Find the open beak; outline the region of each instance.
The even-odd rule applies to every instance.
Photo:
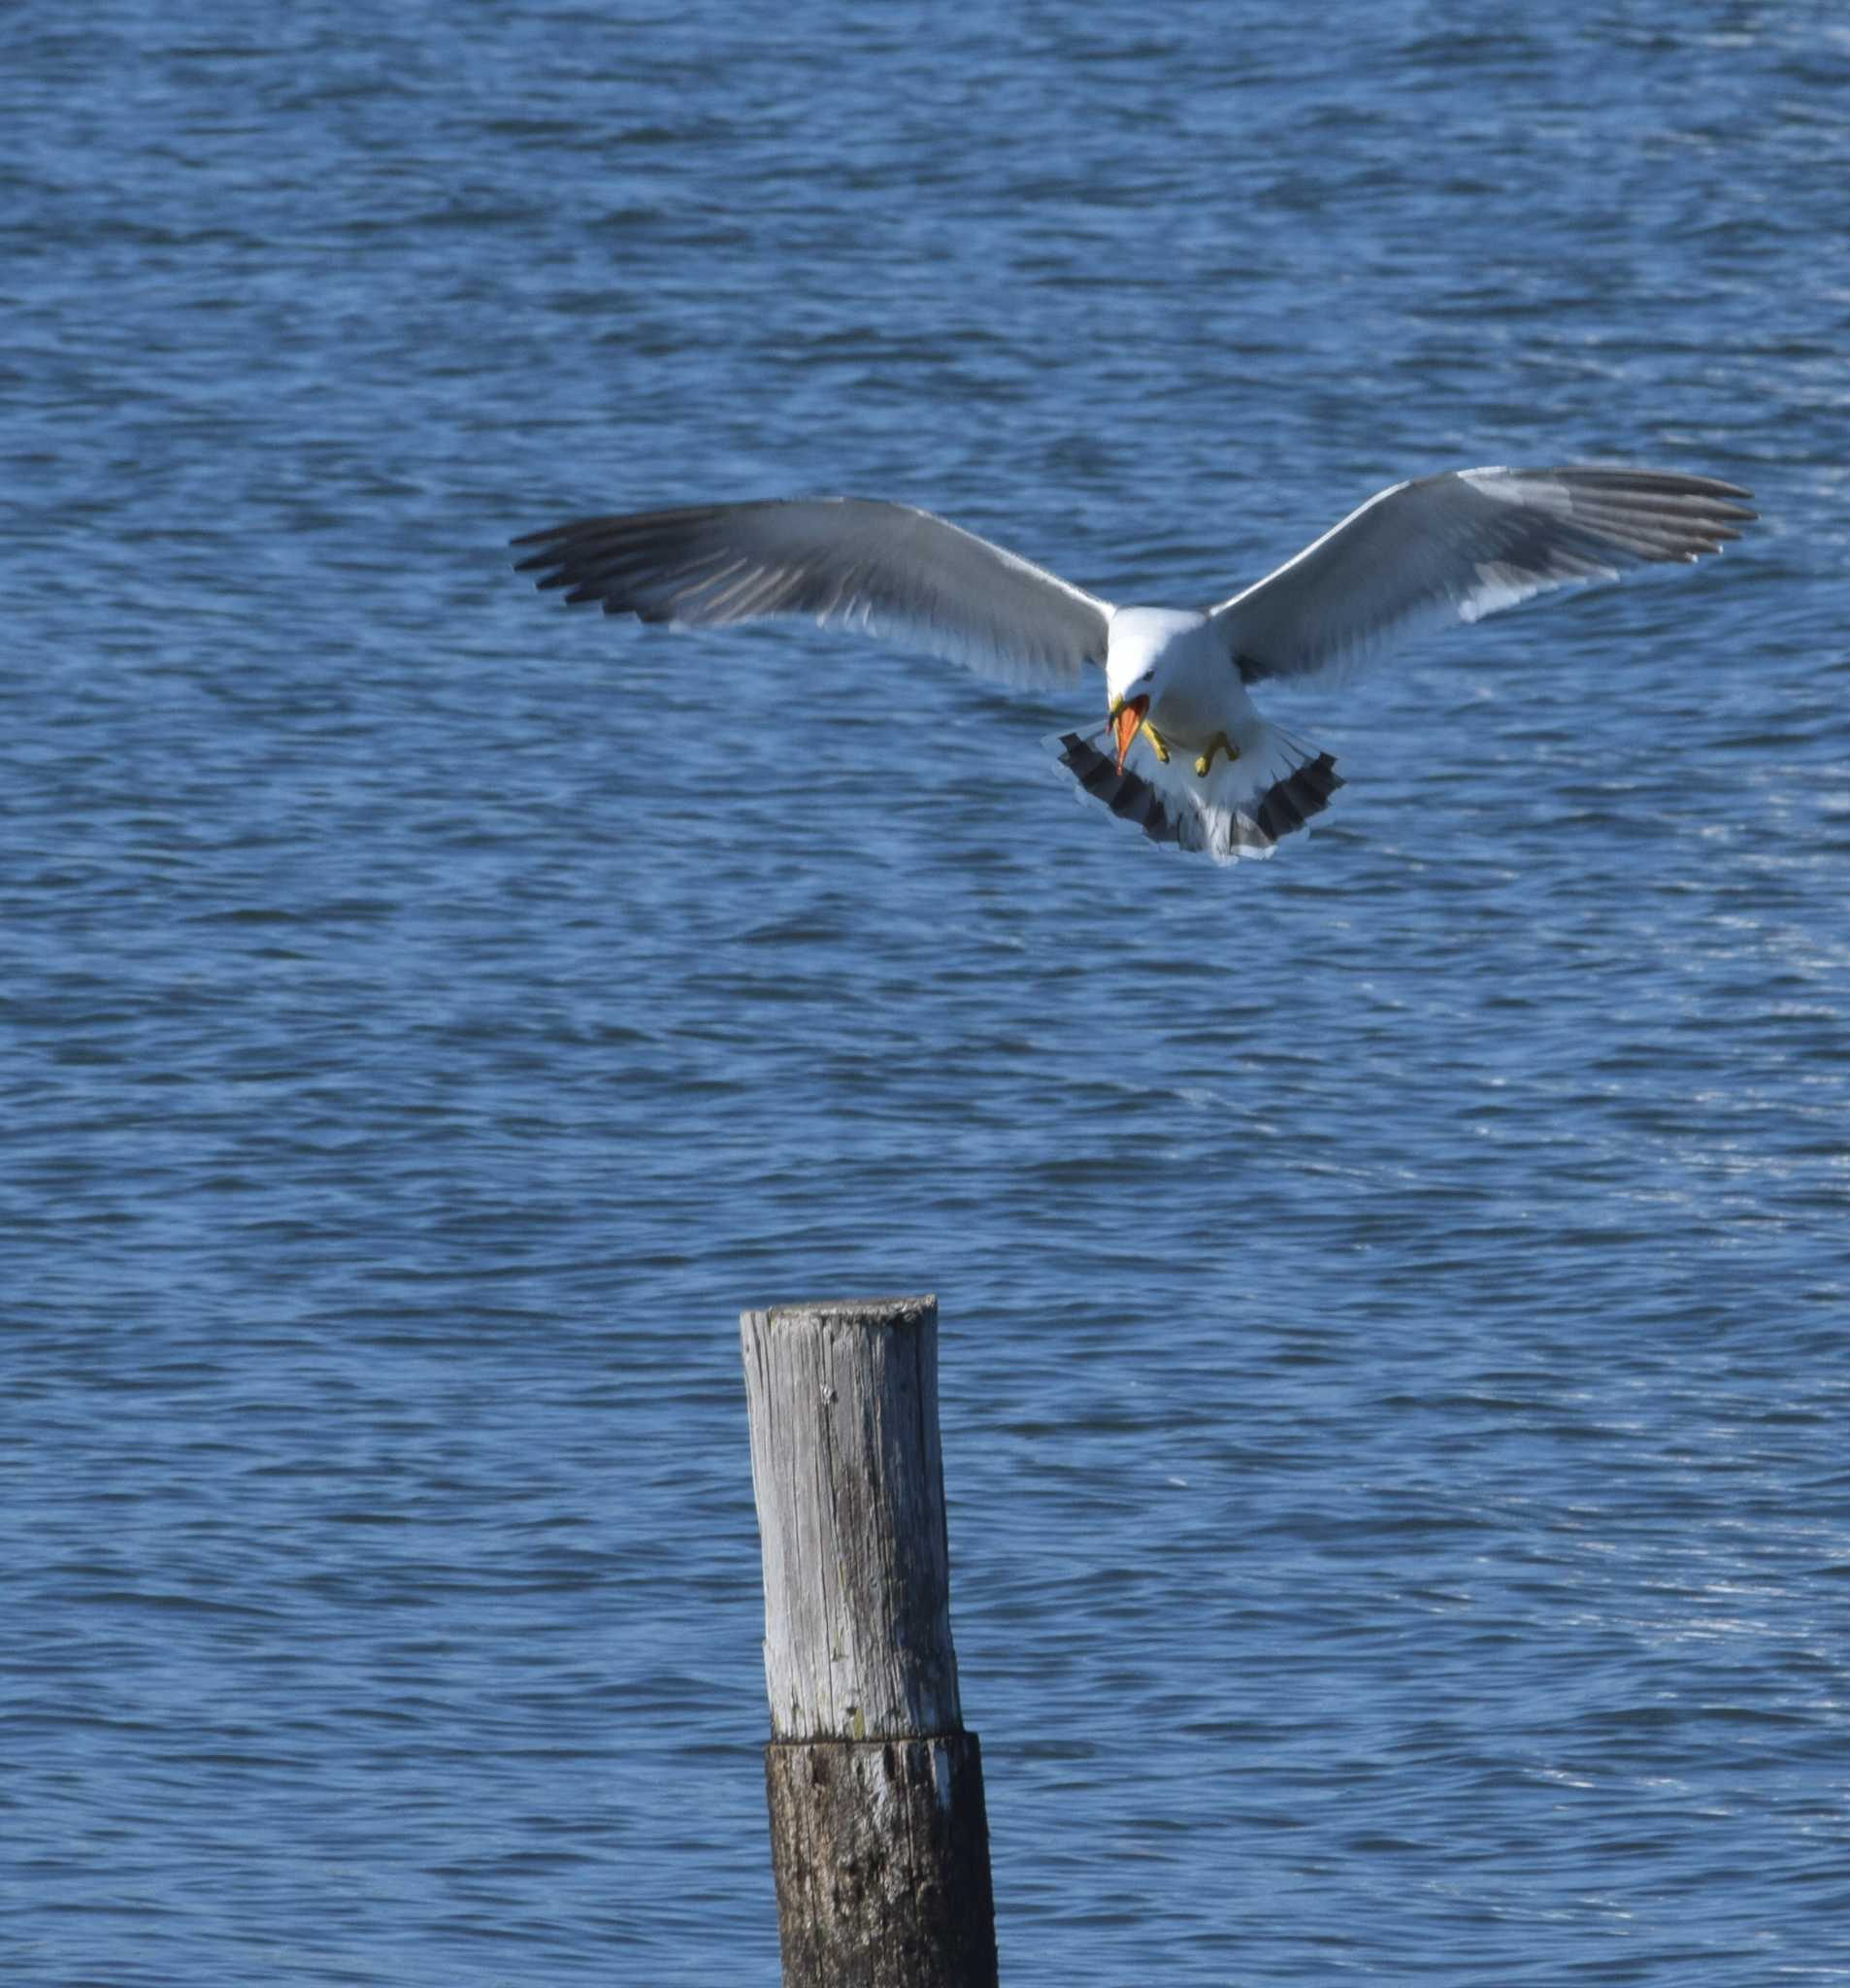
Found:
[[[1116,704],[1110,712],[1117,751],[1117,771],[1122,773],[1128,752],[1148,712],[1150,699],[1144,694]]]

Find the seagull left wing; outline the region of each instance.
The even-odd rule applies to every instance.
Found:
[[[1689,562],[1719,549],[1756,515],[1737,501],[1750,493],[1716,480],[1648,470],[1565,467],[1534,470],[1488,468],[1444,473],[1395,485],[1376,496],[1272,575],[1210,611],[1245,680],[1311,675],[1360,659],[1398,635],[1424,624],[1475,619],[1547,591],[1611,580],[1645,563]]]
[[[836,498],[711,505],[577,520],[526,535],[512,543],[528,550],[518,570],[538,572],[541,588],[567,588],[568,603],[599,601],[607,613],[682,627],[724,625],[776,616],[808,616],[823,626],[857,630],[1017,682],[1067,684],[1079,678],[1088,661],[1103,667],[1111,607],[1044,570],[931,514],[886,501]]]

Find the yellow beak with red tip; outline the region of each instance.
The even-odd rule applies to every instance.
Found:
[[[1122,773],[1127,755],[1139,730],[1143,726],[1149,707],[1149,698],[1144,694],[1130,699],[1114,701],[1109,712],[1117,750],[1117,771]],[[1167,754],[1151,734],[1152,742],[1161,756],[1166,759]]]

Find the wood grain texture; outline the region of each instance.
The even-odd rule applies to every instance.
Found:
[[[996,1988],[997,1961],[980,1759],[975,1735],[956,1734],[910,1741],[775,1743],[766,1749],[766,1771],[785,1982],[808,1988]]]
[[[774,1735],[777,1740],[916,1739],[962,1731],[950,1621],[948,1558],[938,1417],[936,1300],[928,1296],[750,1309],[741,1316],[754,1487],[761,1528],[766,1604],[766,1673]]]

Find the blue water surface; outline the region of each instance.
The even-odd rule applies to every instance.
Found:
[[[778,1967],[762,1795],[761,1597],[735,1318],[747,1304],[936,1289],[963,1700],[985,1751],[1004,1977],[1013,1988],[1327,1982],[1821,1984],[1850,1977],[1850,29],[1838,4],[1634,0],[1523,16],[1456,4],[731,8],[98,2],[0,27],[0,1965],[17,1983],[774,1983]],[[927,504],[1118,601],[1219,599],[1398,477],[1456,464],[1597,459],[1714,474],[1753,487],[1763,522],[1721,560],[1419,642],[1348,686],[1267,700],[1348,776],[1325,825],[1229,872],[1156,849],[1068,790],[1044,736],[1102,713],[802,628],[678,638],[563,610],[512,574],[509,536],[586,510],[842,489]]]

